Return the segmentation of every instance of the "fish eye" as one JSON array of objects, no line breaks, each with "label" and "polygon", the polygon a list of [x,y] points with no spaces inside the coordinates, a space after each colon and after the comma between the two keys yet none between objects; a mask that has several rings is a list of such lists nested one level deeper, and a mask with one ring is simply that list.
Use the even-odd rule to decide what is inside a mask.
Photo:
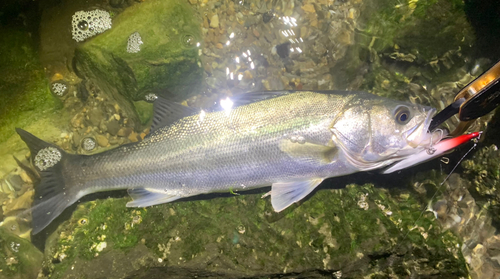
[{"label": "fish eye", "polygon": [[396,108],[395,113],[395,119],[397,123],[402,125],[406,124],[410,121],[411,117],[410,111],[408,107],[404,106],[400,106]]}]

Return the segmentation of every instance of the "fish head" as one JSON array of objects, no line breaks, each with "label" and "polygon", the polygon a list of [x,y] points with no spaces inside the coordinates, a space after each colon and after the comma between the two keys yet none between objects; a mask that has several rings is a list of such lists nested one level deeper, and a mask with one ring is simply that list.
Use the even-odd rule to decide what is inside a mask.
[{"label": "fish head", "polygon": [[436,109],[430,107],[385,99],[372,98],[353,102],[335,119],[331,129],[333,142],[340,147],[349,162],[360,170],[370,170],[385,166],[431,146],[446,135],[443,131],[429,133],[428,128]]}]

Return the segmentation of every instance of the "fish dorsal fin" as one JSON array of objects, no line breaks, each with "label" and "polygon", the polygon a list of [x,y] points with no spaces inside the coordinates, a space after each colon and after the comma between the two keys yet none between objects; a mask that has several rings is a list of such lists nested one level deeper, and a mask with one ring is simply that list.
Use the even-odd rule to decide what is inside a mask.
[{"label": "fish dorsal fin", "polygon": [[303,199],[315,189],[324,179],[322,178],[313,179],[303,181],[285,182],[273,183],[271,193],[271,201],[273,208],[277,213],[285,209],[294,203]]},{"label": "fish dorsal fin", "polygon": [[196,114],[200,111],[196,109],[188,107],[178,103],[170,101],[162,97],[158,97],[153,104],[153,119],[150,134],[159,129],[170,125],[182,118]]},{"label": "fish dorsal fin", "polygon": [[[251,92],[235,95],[229,98],[232,102],[232,108],[238,107],[265,100],[278,97],[287,95],[292,93],[295,91],[263,91],[259,92]],[[223,98],[216,102],[215,105],[209,108],[208,111],[212,112],[216,111],[220,111],[224,109],[221,105],[220,101],[227,99]]]}]

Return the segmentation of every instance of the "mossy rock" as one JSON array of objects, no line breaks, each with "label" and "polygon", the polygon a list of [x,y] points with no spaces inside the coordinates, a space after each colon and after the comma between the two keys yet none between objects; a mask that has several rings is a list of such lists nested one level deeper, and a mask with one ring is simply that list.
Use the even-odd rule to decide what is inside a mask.
[{"label": "mossy rock", "polygon": [[256,194],[221,197],[204,200],[183,201],[146,208],[134,209],[124,207],[129,198],[99,200],[85,203],[78,206],[71,219],[63,224],[53,235],[57,239],[47,248],[49,260],[64,255],[63,259],[46,267],[45,274],[53,278],[96,278],[96,274],[106,271],[107,278],[147,278],[153,276],[200,276],[224,278],[247,277],[268,277],[305,276],[309,278],[331,278],[331,274],[336,273],[348,278],[358,278],[364,276],[370,278],[413,275],[434,278],[456,278],[467,274],[466,264],[461,256],[457,237],[448,231],[441,231],[435,221],[432,213],[421,214],[422,206],[409,194],[392,193],[385,189],[376,189],[370,183],[362,186],[352,185],[340,190],[320,190],[307,200],[280,213],[274,213],[269,201]]},{"label": "mossy rock", "polygon": [[38,59],[38,52],[32,39],[27,29],[20,27],[5,26],[0,29],[0,139],[0,143],[4,142],[15,133],[15,127],[25,127],[38,119],[49,117],[63,106],[50,92],[49,85],[45,77],[43,69]]},{"label": "mossy rock", "polygon": [[49,83],[45,76],[44,70],[38,59],[38,50],[30,32],[29,27],[11,24],[0,27],[0,153],[0,178],[17,167],[13,155],[21,160],[28,151],[26,146],[15,132],[15,127],[26,129],[40,137],[49,140],[61,134],[61,128],[69,119],[67,112],[62,109],[62,103],[50,92]]},{"label": "mossy rock", "polygon": [[[373,11],[364,13],[360,30],[356,35],[357,45],[351,52],[349,59],[340,63],[338,69],[347,69],[347,76],[355,76],[366,67],[370,68],[363,77],[363,82],[355,87],[389,98],[404,100],[414,97],[409,90],[409,84],[413,83],[430,88],[434,85],[456,79],[457,70],[465,65],[466,57],[470,57],[473,51],[471,47],[475,39],[474,32],[465,15],[463,2],[454,0],[409,1],[390,0],[392,1],[376,1],[372,6]],[[364,9],[371,9],[368,4]]]},{"label": "mossy rock", "polygon": [[[76,66],[79,74],[95,81],[101,88],[105,90],[114,88],[120,94],[130,101],[143,100],[144,95],[151,92],[160,94],[167,90],[172,93],[169,97],[176,100],[183,100],[200,89],[203,72],[199,62],[197,42],[201,42],[200,22],[195,17],[192,9],[187,2],[178,0],[152,0],[135,4],[113,18],[112,28],[80,45],[75,52]],[[140,47],[140,51],[136,53],[127,52],[128,37],[135,32],[139,33],[143,43]]]},{"label": "mossy rock", "polygon": [[0,278],[22,279],[23,278],[36,278],[42,266],[43,254],[28,241],[8,232],[8,228],[0,227]]},{"label": "mossy rock", "polygon": [[464,170],[464,176],[472,182],[472,189],[469,189],[480,204],[487,204],[493,220],[496,224],[500,224],[500,155],[500,151],[496,145],[491,145],[489,146],[484,146],[473,155],[471,159],[463,161],[461,165]]}]

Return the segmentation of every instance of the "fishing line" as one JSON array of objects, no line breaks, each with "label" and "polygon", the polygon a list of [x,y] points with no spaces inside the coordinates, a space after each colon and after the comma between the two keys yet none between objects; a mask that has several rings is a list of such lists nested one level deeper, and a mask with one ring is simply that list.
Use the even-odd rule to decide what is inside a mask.
[{"label": "fishing line", "polygon": [[[440,184],[430,199],[430,202],[436,197],[437,193],[441,191],[441,189],[444,184],[454,172],[459,165],[472,150],[476,148],[482,134],[482,132],[479,132],[479,136],[477,138],[473,139],[474,144],[473,145],[460,159],[450,172]],[[412,228],[408,229],[402,240],[403,241],[404,241],[412,230],[416,227],[416,223],[420,220],[425,212],[429,210],[429,205],[423,210],[422,210],[419,216],[413,223],[413,224]]]}]

